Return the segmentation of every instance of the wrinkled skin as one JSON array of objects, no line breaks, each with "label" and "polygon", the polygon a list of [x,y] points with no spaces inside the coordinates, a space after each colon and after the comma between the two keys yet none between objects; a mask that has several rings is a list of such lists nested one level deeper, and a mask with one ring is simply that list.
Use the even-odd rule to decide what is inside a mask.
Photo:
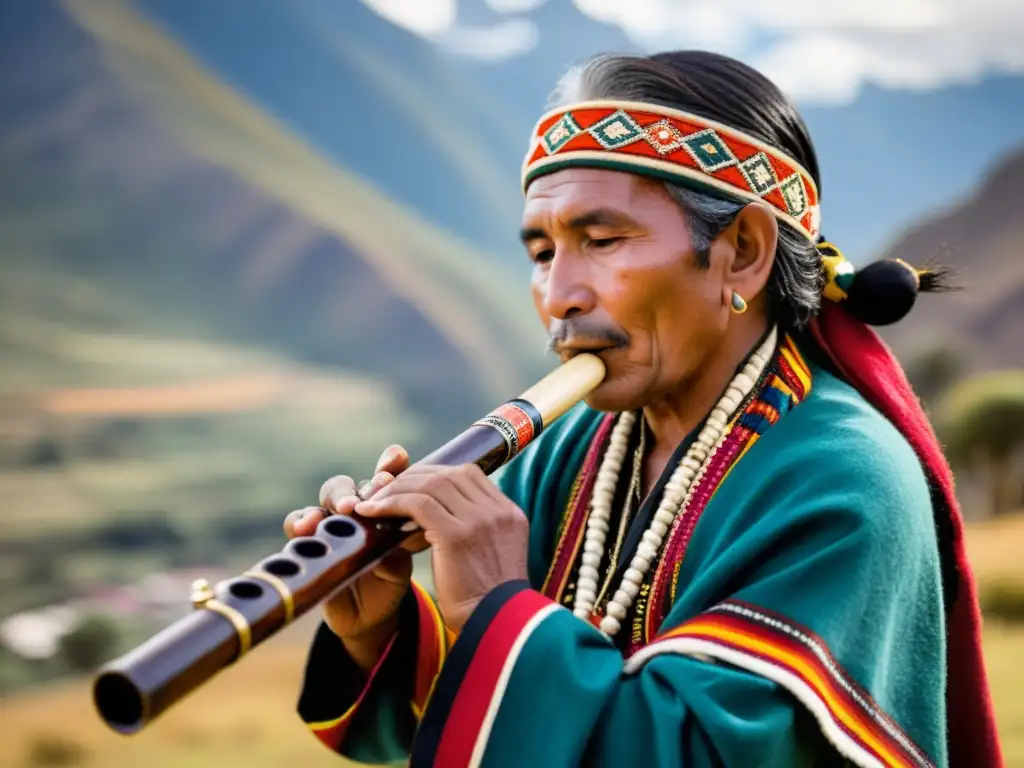
[{"label": "wrinkled skin", "polygon": [[[582,350],[599,354],[607,366],[606,380],[587,398],[590,406],[603,411],[642,410],[654,443],[644,461],[644,488],[651,488],[674,449],[713,406],[736,369],[767,328],[764,293],[774,259],[778,235],[777,222],[767,204],[750,203],[713,242],[703,266],[693,248],[687,217],[661,184],[626,173],[593,169],[565,169],[534,180],[526,196],[521,235],[533,269],[531,292],[538,317],[551,336],[555,353],[564,361]],[[485,594],[506,580],[526,578],[528,530],[523,513],[473,466],[453,468],[409,467],[405,451],[395,448],[381,458],[373,485],[359,496],[352,478],[339,476],[326,481],[320,507],[294,513],[285,529],[290,536],[311,532],[324,514],[354,511],[364,516],[408,517],[423,530],[406,547],[412,551],[430,546],[439,606],[448,626],[457,632]],[[361,665],[372,666],[397,625],[396,610],[408,586],[412,555],[406,550],[361,578],[353,588],[325,605],[325,620]],[[749,311],[738,315],[729,310],[733,290],[747,300]]]}]

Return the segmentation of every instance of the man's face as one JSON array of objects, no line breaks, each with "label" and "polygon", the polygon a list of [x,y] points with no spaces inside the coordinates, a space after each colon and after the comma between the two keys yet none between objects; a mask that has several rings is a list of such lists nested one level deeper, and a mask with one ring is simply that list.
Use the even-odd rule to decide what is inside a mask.
[{"label": "man's face", "polygon": [[709,269],[699,266],[685,214],[660,183],[631,174],[597,169],[566,169],[536,179],[528,190],[523,219],[522,238],[533,264],[532,294],[539,317],[553,338],[555,350],[564,361],[580,350],[597,351],[609,370],[604,383],[587,399],[591,406],[604,411],[635,409],[663,398],[690,378],[725,332],[729,312],[723,301],[724,277],[714,258]]}]

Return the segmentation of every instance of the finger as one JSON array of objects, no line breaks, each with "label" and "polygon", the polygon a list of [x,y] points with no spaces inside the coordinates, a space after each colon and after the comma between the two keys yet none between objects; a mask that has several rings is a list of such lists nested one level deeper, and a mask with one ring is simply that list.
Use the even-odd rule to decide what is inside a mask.
[{"label": "finger", "polygon": [[463,469],[467,482],[488,496],[488,497],[497,501],[503,500],[510,501],[501,491],[493,481],[476,465],[464,465]]},{"label": "finger", "polygon": [[[476,500],[480,501],[480,493],[472,491],[467,482],[458,478],[458,473],[454,468],[444,467],[428,471],[402,474],[374,495],[373,501],[397,498],[402,495],[424,495],[436,499],[449,515],[460,517],[466,516]],[[400,528],[406,532],[425,527],[416,521],[409,521]]]},{"label": "finger", "polygon": [[332,512],[340,511],[337,507],[343,500],[357,495],[355,482],[350,476],[338,475],[326,480],[321,487],[319,497],[320,506]]},{"label": "finger", "polygon": [[419,525],[422,530],[429,541],[433,533],[443,537],[460,524],[436,497],[422,493],[401,493],[382,500],[374,499],[360,502],[354,510],[359,514],[371,518],[407,518]]},{"label": "finger", "polygon": [[490,498],[487,490],[480,487],[475,479],[475,474],[483,475],[475,465],[463,465],[446,469],[444,473],[445,477],[459,492],[467,501],[479,500],[483,493],[484,498]]},{"label": "finger", "polygon": [[375,468],[375,472],[387,472],[394,476],[404,472],[409,466],[409,457],[407,452],[402,446],[396,445],[391,445],[381,455]]},{"label": "finger", "polygon": [[451,468],[442,466],[417,465],[408,469],[374,494],[374,500],[380,500],[385,499],[397,494],[423,492],[451,472]]},{"label": "finger", "polygon": [[411,535],[402,542],[401,548],[413,554],[424,551],[429,548],[430,544],[426,540],[424,532],[420,530]]},{"label": "finger", "polygon": [[284,527],[287,538],[293,538],[301,536],[309,536],[315,533],[317,527],[327,514],[324,509],[316,507],[308,507],[293,511],[286,516]]},{"label": "finger", "polygon": [[358,495],[361,499],[367,499],[371,497],[378,491],[385,486],[394,481],[395,477],[392,473],[385,471],[380,471],[375,474],[373,478],[359,488]]}]

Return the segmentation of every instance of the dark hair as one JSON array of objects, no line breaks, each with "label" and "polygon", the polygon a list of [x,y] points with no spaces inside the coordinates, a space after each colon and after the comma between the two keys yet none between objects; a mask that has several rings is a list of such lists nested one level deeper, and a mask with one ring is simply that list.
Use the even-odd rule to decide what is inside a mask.
[{"label": "dark hair", "polygon": [[[552,108],[576,101],[611,99],[651,103],[690,112],[734,128],[785,153],[808,171],[821,193],[822,187],[817,158],[807,127],[793,103],[766,76],[730,57],[703,51],[676,51],[650,55],[599,55],[569,70],[561,79],[550,98]],[[780,226],[775,262],[767,288],[769,310],[783,329],[805,327],[819,310],[826,278],[822,257],[815,245],[788,225]],[[902,262],[888,261],[875,264],[857,275],[847,308],[861,320],[878,325],[897,321],[910,310],[918,290],[939,290],[944,286],[939,272],[918,273]],[[745,204],[666,181],[667,189],[688,215],[699,255],[706,261],[710,241],[728,225]]]}]

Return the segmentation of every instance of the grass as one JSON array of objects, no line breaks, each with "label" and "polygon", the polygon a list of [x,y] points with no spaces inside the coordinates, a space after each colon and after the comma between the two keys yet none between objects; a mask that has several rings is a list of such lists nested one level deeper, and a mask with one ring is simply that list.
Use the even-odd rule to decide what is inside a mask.
[{"label": "grass", "polygon": [[293,712],[304,660],[304,645],[314,625],[308,620],[291,628],[255,652],[244,664],[230,668],[139,734],[127,738],[109,731],[92,708],[88,681],[79,681],[42,688],[4,703],[5,739],[0,742],[0,766],[28,766],[31,755],[63,745],[67,753],[80,755],[74,765],[91,765],[109,768],[185,768],[216,765],[225,768],[282,768],[296,764],[311,768],[345,765],[308,734]]},{"label": "grass", "polygon": [[983,641],[987,666],[993,692],[999,730],[1007,768],[1024,768],[1024,667],[1021,663],[1021,650],[1024,646],[1024,625],[1018,624],[1012,626],[991,621],[986,623]]},{"label": "grass", "polygon": [[968,528],[966,540],[968,554],[976,576],[979,582],[1008,579],[1024,582],[1024,557],[1021,557],[1021,548],[1024,543],[1024,509],[1016,514],[1004,516],[990,521],[972,523]]}]

